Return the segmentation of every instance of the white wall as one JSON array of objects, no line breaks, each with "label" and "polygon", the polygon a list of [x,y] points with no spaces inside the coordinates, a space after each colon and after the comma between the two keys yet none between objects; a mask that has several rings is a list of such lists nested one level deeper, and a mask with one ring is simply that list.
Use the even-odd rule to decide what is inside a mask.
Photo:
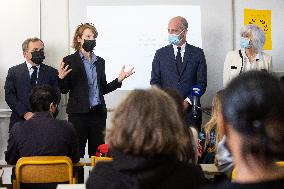
[{"label": "white wall", "polygon": [[[0,32],[1,36],[0,51],[0,85],[1,89],[3,89],[8,70],[11,67],[19,64],[25,61],[23,56],[22,49],[22,43],[26,38],[31,37],[38,36],[40,33],[40,2],[37,0],[28,0],[24,1],[18,0],[12,0],[8,1],[0,1],[0,18],[1,28]],[[0,109],[5,109],[9,107],[5,104],[4,96],[4,90],[0,90]],[[23,9],[26,5],[29,8]]]}]

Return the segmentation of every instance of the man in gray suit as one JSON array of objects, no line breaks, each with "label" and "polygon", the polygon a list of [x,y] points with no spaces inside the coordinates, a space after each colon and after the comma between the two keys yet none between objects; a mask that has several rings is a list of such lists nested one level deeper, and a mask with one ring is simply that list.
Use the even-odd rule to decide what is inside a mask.
[{"label": "man in gray suit", "polygon": [[193,115],[192,110],[192,95],[190,95],[191,91],[194,86],[199,86],[201,90],[201,94],[204,94],[207,86],[207,67],[205,57],[203,50],[197,47],[191,45],[187,43],[186,38],[187,31],[188,27],[188,23],[186,19],[182,17],[178,16],[173,18],[169,21],[168,28],[168,39],[170,44],[157,50],[152,64],[151,78],[150,83],[152,85],[156,85],[162,88],[169,88],[176,89],[183,98],[184,100],[184,106],[186,110],[186,119],[189,125],[193,125],[200,129],[201,124],[202,120],[201,115],[200,110],[195,118]]}]

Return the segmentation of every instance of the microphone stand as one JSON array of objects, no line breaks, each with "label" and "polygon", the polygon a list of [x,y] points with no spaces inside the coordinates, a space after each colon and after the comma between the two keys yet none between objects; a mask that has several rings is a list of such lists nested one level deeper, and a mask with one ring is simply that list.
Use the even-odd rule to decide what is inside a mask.
[{"label": "microphone stand", "polygon": [[197,108],[204,113],[209,116],[213,115],[211,113],[211,111],[205,110],[205,109],[201,107],[196,105]]}]

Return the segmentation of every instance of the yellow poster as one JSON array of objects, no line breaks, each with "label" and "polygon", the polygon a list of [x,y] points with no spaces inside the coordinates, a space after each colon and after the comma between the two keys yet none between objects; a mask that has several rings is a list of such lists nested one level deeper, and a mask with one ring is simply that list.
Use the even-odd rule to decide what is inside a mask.
[{"label": "yellow poster", "polygon": [[244,25],[250,24],[254,24],[257,25],[263,29],[266,35],[266,40],[264,46],[264,50],[272,50],[272,46],[271,31],[271,10],[261,10],[249,9],[245,9],[244,12]]}]

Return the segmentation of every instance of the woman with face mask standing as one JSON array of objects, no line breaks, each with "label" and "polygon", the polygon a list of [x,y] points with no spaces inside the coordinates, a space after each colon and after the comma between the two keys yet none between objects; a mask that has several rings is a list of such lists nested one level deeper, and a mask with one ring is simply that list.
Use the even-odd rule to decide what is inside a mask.
[{"label": "woman with face mask standing", "polygon": [[[118,78],[107,84],[105,72],[105,60],[95,54],[93,50],[96,45],[96,39],[98,35],[97,29],[91,23],[85,23],[77,26],[73,39],[73,47],[76,52],[64,58],[59,69],[59,86],[61,93],[66,94],[69,92],[69,97],[66,111],[68,115],[68,119],[74,126],[78,135],[80,151],[80,156],[84,158],[85,150],[85,146],[88,139],[88,152],[90,156],[95,155],[97,147],[104,142],[103,130],[105,130],[107,113],[105,102],[103,95],[113,91],[121,87],[123,80],[134,73],[133,68],[126,72],[124,70],[124,65],[118,77]],[[83,182],[83,177],[79,178],[79,182]],[[83,176],[83,171],[82,173],[78,175]]]},{"label": "woman with face mask standing", "polygon": [[260,70],[264,71],[271,72],[272,70],[271,56],[263,52],[263,47],[266,39],[264,31],[260,27],[250,24],[243,27],[240,32],[241,37],[240,42],[241,49],[234,51],[229,52],[226,57],[224,65],[223,78],[223,86],[226,86],[227,83],[235,77],[243,72],[251,70]]}]

